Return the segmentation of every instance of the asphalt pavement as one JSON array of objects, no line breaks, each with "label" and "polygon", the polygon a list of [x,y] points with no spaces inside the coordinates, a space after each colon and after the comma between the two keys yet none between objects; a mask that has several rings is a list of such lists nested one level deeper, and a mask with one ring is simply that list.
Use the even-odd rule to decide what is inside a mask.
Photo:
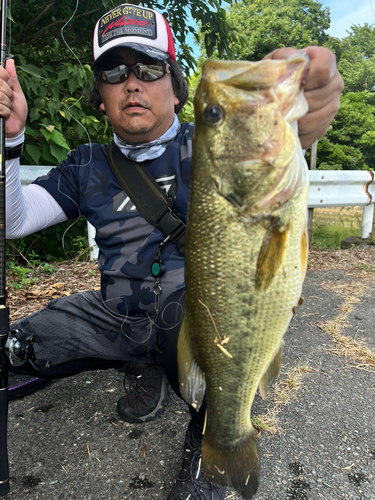
[{"label": "asphalt pavement", "polygon": [[[267,423],[271,432],[263,432],[259,439],[262,472],[257,500],[375,500],[375,368],[366,362],[375,352],[375,278],[359,290],[356,286],[356,279],[337,269],[308,271],[303,293],[305,301],[286,333],[282,372],[278,388],[264,402],[257,396],[251,413]],[[116,402],[123,394],[121,373],[112,370],[85,373],[55,382],[33,394],[9,403],[8,444],[11,492],[4,500],[135,500],[166,499],[174,481],[175,467],[181,453],[185,430],[189,419],[186,405],[172,394],[168,405],[161,416],[148,423],[133,425],[121,421],[116,412]],[[361,337],[368,351],[350,357],[350,341],[343,351],[337,339],[328,330],[339,323],[342,328],[341,334],[358,341]],[[227,499],[238,500],[236,493],[228,492]],[[350,289],[356,298],[350,301]]]}]

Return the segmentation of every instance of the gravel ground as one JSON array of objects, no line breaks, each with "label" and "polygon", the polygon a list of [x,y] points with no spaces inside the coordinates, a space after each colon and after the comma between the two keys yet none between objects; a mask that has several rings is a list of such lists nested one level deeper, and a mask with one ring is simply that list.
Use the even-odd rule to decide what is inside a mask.
[{"label": "gravel ground", "polygon": [[[341,257],[349,254],[336,252],[336,257],[326,257],[318,266],[314,258],[304,285],[304,301],[286,334],[282,372],[273,391],[264,402],[257,396],[251,412],[268,427],[259,436],[262,471],[257,500],[375,500],[375,281],[374,266],[367,270],[363,263],[375,254],[361,254],[362,264],[350,265]],[[166,499],[174,479],[174,470],[180,454],[188,418],[186,405],[172,394],[168,405],[162,415],[149,423],[133,425],[120,421],[116,413],[116,401],[123,394],[121,373],[115,371],[82,373],[56,382],[32,395],[9,403],[8,442],[11,493],[3,498],[11,500],[74,500],[78,499],[133,500]],[[236,494],[228,492],[227,499],[240,500]]]}]

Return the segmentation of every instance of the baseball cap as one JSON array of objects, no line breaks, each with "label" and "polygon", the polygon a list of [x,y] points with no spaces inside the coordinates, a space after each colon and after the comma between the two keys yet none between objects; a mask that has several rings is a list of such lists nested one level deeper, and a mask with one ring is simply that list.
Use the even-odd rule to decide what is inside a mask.
[{"label": "baseball cap", "polygon": [[93,40],[93,53],[94,61],[91,67],[93,70],[97,65],[110,50],[116,47],[128,47],[137,50],[157,60],[164,60],[169,57],[176,62],[175,50],[173,37],[171,29],[164,17],[158,12],[152,9],[142,7],[130,4],[122,4],[103,15],[98,21],[95,26]]}]

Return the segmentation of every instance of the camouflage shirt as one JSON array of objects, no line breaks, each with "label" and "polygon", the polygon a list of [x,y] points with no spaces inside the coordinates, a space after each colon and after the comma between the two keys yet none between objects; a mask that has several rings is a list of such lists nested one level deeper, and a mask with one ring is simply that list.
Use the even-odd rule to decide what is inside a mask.
[{"label": "camouflage shirt", "polygon": [[[83,214],[96,230],[96,240],[99,251],[98,265],[101,273],[101,291],[103,299],[110,310],[121,315],[142,316],[155,313],[155,297],[153,290],[155,279],[151,274],[151,267],[158,245],[163,241],[164,237],[160,230],[150,224],[140,215],[112,172],[107,160],[107,145],[82,145],[70,152],[67,159],[54,168],[45,176],[40,177],[33,182],[47,190],[58,202],[68,219],[73,219]],[[165,190],[173,201],[172,209],[180,218],[186,222],[191,166],[193,125],[185,123],[181,127],[176,137],[159,158],[144,163],[150,173]],[[184,286],[184,256],[178,252],[174,244],[168,242],[162,249],[162,259],[167,270],[161,279],[162,293],[160,297],[161,303],[175,290]]]}]

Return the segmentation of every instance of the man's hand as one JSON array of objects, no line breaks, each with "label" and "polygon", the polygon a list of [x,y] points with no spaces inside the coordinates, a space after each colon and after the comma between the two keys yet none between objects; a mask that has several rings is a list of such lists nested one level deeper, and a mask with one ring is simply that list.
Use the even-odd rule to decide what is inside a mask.
[{"label": "man's hand", "polygon": [[[314,142],[326,133],[330,125],[340,106],[340,95],[344,87],[343,80],[337,70],[336,57],[329,49],[322,47],[312,46],[302,49],[310,59],[310,65],[304,88],[304,94],[308,103],[309,107],[307,114],[298,121],[300,141],[303,149],[307,149]],[[282,59],[293,55],[302,51],[289,48],[277,49],[265,57],[267,59]]]},{"label": "man's hand", "polygon": [[5,125],[6,137],[10,138],[19,135],[24,129],[28,111],[26,100],[18,80],[13,59],[8,59],[6,62],[6,69],[0,66],[0,116],[5,117]]}]

